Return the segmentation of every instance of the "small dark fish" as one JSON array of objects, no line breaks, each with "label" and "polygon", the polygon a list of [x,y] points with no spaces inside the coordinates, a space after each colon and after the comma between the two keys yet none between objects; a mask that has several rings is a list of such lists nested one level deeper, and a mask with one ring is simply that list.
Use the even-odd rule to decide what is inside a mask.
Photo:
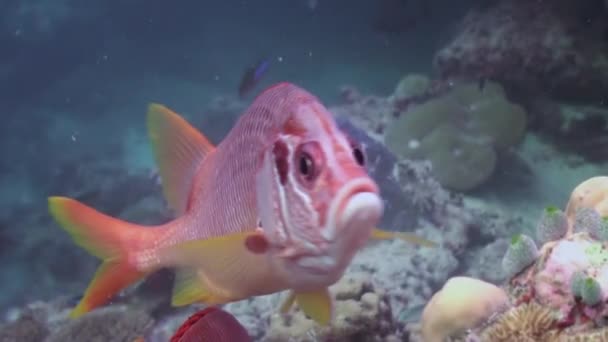
[{"label": "small dark fish", "polygon": [[252,340],[245,328],[229,313],[217,307],[209,307],[192,315],[179,327],[177,331],[170,340],[170,342],[250,342]]},{"label": "small dark fish", "polygon": [[480,77],[478,80],[478,88],[481,93],[485,88],[486,83],[487,79],[484,77]]},{"label": "small dark fish", "polygon": [[238,89],[239,95],[242,98],[246,96],[259,82],[268,70],[270,63],[268,59],[264,59],[259,61],[253,66],[246,69],[243,75]]}]

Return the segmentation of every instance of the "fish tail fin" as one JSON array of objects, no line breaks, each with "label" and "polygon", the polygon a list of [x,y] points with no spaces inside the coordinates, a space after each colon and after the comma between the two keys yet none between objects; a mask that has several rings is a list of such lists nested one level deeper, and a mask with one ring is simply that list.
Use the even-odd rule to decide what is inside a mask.
[{"label": "fish tail fin", "polygon": [[139,280],[156,269],[157,265],[138,267],[130,256],[135,251],[141,250],[154,235],[153,229],[143,229],[139,226],[106,215],[73,199],[62,197],[49,197],[48,201],[50,213],[63,229],[69,233],[75,243],[93,255],[103,260],[102,264],[98,268],[83,297],[71,313],[69,317],[76,318],[104,304],[112,298],[116,293]]}]

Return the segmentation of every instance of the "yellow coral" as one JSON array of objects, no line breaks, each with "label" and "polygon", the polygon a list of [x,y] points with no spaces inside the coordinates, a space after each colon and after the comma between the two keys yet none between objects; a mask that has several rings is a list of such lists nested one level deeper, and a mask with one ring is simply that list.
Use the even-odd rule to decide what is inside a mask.
[{"label": "yellow coral", "polygon": [[423,311],[421,322],[421,333],[425,342],[441,342],[450,337],[456,336],[482,323],[494,314],[503,310],[508,304],[507,294],[500,288],[494,285],[477,279],[464,277],[453,277],[448,280],[442,289],[433,296]]},{"label": "yellow coral", "polygon": [[566,208],[566,214],[570,223],[570,227],[569,234],[571,234],[575,215],[579,208],[594,208],[603,217],[608,216],[608,177],[604,176],[600,176],[598,177],[593,177],[579,184],[572,192]]}]

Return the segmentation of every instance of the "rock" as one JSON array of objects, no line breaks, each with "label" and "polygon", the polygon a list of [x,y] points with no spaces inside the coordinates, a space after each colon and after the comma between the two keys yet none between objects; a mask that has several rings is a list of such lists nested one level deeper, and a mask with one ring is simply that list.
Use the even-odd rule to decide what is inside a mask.
[{"label": "rock", "polygon": [[124,342],[132,342],[137,338],[144,335],[151,328],[153,321],[148,314],[142,311],[128,309],[123,306],[112,306],[95,310],[75,320],[68,322],[49,337],[45,342],[85,341],[92,342],[105,342],[109,341]]},{"label": "rock", "polygon": [[394,329],[390,307],[385,295],[377,292],[362,276],[346,276],[330,289],[334,297],[334,319],[329,327],[321,327],[308,318],[298,309],[285,315],[275,314],[271,315],[270,324],[267,333],[263,340],[268,342],[299,341],[382,341],[383,336],[388,336]]},{"label": "rock", "polygon": [[42,342],[49,332],[48,329],[44,323],[37,320],[33,317],[29,315],[24,315],[18,319],[0,328],[0,342]]}]

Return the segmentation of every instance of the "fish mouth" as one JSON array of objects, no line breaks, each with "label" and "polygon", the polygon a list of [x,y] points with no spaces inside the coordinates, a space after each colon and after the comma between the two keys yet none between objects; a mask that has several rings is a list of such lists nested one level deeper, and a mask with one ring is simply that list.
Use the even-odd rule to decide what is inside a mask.
[{"label": "fish mouth", "polygon": [[374,181],[369,178],[358,178],[345,184],[330,205],[328,221],[321,233],[324,238],[329,241],[333,241],[339,233],[357,234],[363,234],[359,236],[369,236],[369,233],[379,221],[383,213],[383,203],[380,197],[378,188]]}]

